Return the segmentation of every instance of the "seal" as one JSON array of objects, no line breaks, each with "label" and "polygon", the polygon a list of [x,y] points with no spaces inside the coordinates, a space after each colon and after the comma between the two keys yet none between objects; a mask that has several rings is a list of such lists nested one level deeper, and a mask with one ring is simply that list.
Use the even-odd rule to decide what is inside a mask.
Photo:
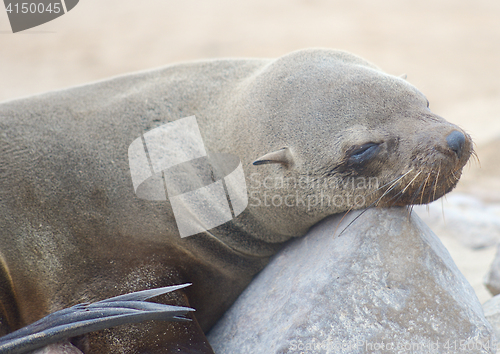
[{"label": "seal", "polygon": [[[464,131],[429,111],[427,98],[404,79],[384,73],[374,65],[354,55],[326,49],[301,50],[276,59],[212,60],[181,64],[0,104],[0,270],[0,333],[6,334],[56,311],[83,302],[93,302],[130,292],[185,283],[194,285],[158,297],[158,302],[197,309],[190,322],[148,322],[121,326],[71,338],[71,344],[84,353],[132,352],[161,354],[168,350],[186,353],[213,353],[204,335],[287,239],[304,235],[310,227],[328,215],[368,207],[429,203],[453,189],[472,152],[472,141]],[[249,195],[247,209],[227,223],[181,239],[170,201],[149,201],[136,197],[127,156],[129,145],[143,133],[194,114],[207,150],[240,157]],[[185,181],[198,178],[195,173]]]}]

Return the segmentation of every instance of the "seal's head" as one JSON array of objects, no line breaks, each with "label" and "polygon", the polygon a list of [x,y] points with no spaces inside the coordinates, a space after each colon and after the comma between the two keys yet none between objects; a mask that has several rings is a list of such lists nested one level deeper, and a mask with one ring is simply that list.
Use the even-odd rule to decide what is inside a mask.
[{"label": "seal's head", "polygon": [[[269,209],[267,213],[273,215],[270,225],[277,219],[288,218],[286,231],[290,234],[300,233],[325,216],[344,211],[372,206],[399,206],[431,202],[452,190],[458,182],[462,169],[472,153],[472,141],[464,131],[431,112],[426,97],[402,78],[386,74],[372,64],[348,53],[328,50],[307,50],[293,53],[270,63],[250,81],[245,83],[245,112],[252,112],[248,118],[246,132],[257,129],[266,133],[253,135],[253,148],[248,148],[249,153],[254,153],[253,166],[248,165],[250,193],[250,206]],[[283,231],[283,223],[279,223],[280,230]]]}]

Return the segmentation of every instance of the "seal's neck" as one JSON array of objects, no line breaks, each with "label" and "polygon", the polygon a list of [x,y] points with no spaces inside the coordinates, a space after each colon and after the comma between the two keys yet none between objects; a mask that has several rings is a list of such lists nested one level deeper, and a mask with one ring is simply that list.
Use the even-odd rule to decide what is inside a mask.
[{"label": "seal's neck", "polygon": [[247,255],[259,257],[268,257],[276,253],[285,243],[291,239],[305,235],[310,227],[315,223],[314,220],[307,220],[311,224],[306,225],[303,221],[298,218],[281,218],[276,214],[268,210],[258,209],[249,205],[248,208],[237,217],[229,222],[214,229],[210,230],[210,234],[214,236],[229,247],[236,251]]}]

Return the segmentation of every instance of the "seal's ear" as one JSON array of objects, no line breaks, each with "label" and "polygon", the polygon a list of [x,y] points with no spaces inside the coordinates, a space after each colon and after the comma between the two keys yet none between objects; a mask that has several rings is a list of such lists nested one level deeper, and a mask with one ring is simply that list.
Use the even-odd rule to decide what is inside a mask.
[{"label": "seal's ear", "polygon": [[404,80],[408,79],[407,78],[407,74],[403,74],[398,77],[402,78]]},{"label": "seal's ear", "polygon": [[272,164],[279,163],[291,168],[294,162],[293,157],[291,153],[289,148],[286,147],[281,149],[264,155],[253,162],[253,165]]}]

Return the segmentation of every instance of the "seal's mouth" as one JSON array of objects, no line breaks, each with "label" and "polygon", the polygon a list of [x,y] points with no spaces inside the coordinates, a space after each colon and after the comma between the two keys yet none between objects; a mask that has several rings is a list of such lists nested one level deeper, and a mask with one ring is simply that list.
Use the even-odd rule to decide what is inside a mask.
[{"label": "seal's mouth", "polygon": [[452,190],[456,185],[461,175],[461,169],[447,172],[440,168],[427,172],[419,171],[412,169],[389,183],[385,184],[381,189],[383,192],[374,203],[375,206],[383,207],[412,205],[417,204],[427,204],[441,197]]}]

